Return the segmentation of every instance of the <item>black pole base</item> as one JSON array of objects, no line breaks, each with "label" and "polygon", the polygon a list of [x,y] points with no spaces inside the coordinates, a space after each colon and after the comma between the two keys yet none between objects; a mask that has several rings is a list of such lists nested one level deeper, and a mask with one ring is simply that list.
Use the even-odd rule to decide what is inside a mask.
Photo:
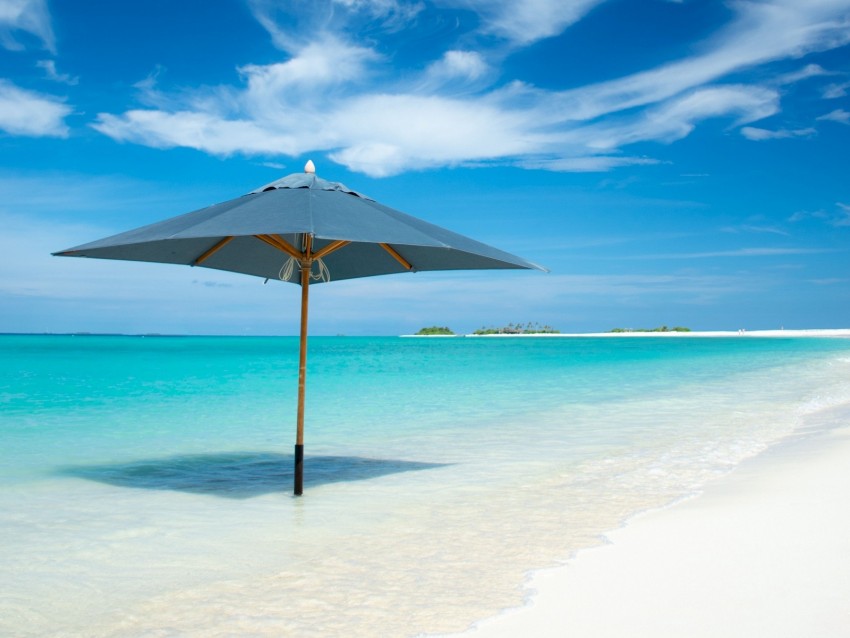
[{"label": "black pole base", "polygon": [[304,448],[303,444],[295,444],[295,451],[294,482],[294,495],[299,496],[303,494],[303,468]]}]

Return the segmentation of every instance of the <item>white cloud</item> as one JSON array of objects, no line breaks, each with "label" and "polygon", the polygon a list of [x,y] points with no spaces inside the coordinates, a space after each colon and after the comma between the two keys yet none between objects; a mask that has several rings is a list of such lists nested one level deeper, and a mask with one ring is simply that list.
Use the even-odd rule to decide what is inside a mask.
[{"label": "white cloud", "polygon": [[187,111],[171,113],[153,110],[132,110],[120,116],[100,114],[94,128],[118,141],[139,143],[160,148],[169,148],[177,146],[200,149],[211,153],[225,156],[237,152],[295,155],[300,149],[293,137],[285,134],[273,135],[255,122],[244,120],[227,120],[213,114]]},{"label": "white cloud", "polygon": [[157,83],[160,75],[164,72],[164,68],[158,64],[153,71],[148,74],[145,78],[133,84],[133,87],[145,94],[155,92]]},{"label": "white cloud", "polygon": [[800,70],[781,75],[776,78],[775,83],[781,85],[792,84],[809,78],[833,74],[816,64],[808,64]]},{"label": "white cloud", "polygon": [[743,232],[761,234],[773,234],[783,236],[791,236],[788,232],[779,228],[766,226],[745,225],[739,227],[727,228],[723,229],[724,232],[730,232],[734,233]]},{"label": "white cloud", "polygon": [[657,141],[669,143],[687,136],[701,120],[723,116],[736,116],[736,123],[742,123],[757,120],[773,114],[778,110],[778,94],[770,89],[738,85],[711,87],[698,90],[664,102],[637,115],[611,118],[598,124],[594,123],[576,129],[566,135],[568,140],[591,149],[607,152],[626,145],[644,141]]},{"label": "white cloud", "polygon": [[330,37],[308,46],[298,55],[285,62],[267,65],[247,65],[238,69],[247,84],[243,91],[225,89],[195,92],[182,106],[179,98],[170,98],[155,88],[156,76],[151,76],[139,84],[144,100],[159,108],[130,110],[119,116],[101,112],[92,127],[114,139],[164,148],[182,146],[222,155],[237,153],[276,155],[295,155],[307,150],[332,148],[339,143],[337,133],[326,122],[328,105],[335,103],[334,94],[341,86],[354,83],[368,75],[368,63],[379,57],[368,49],[352,46]]},{"label": "white cloud", "polygon": [[26,47],[14,37],[15,32],[22,31],[29,33],[41,40],[43,47],[52,52],[55,52],[55,41],[46,0],[0,0],[0,44],[9,50],[22,50]]},{"label": "white cloud", "polygon": [[837,211],[831,212],[825,210],[807,211],[796,211],[789,219],[790,222],[801,222],[810,220],[814,220],[820,222],[836,227],[843,227],[850,226],[850,205],[845,204],[840,202],[836,202]]},{"label": "white cloud", "polygon": [[313,39],[323,39],[331,34],[348,33],[356,34],[377,26],[384,31],[393,32],[404,28],[424,7],[423,2],[411,2],[403,0],[292,0],[286,3],[275,0],[248,0],[248,4],[254,16],[270,35],[275,46],[284,51],[296,54],[310,44]]},{"label": "white cloud", "polygon": [[454,80],[462,80],[468,82],[473,82],[485,76],[489,71],[489,66],[480,53],[472,51],[450,50],[445,53],[443,57],[429,66],[426,71],[427,77],[437,83],[448,82]]},{"label": "white cloud", "polygon": [[456,164],[461,162],[523,155],[534,151],[545,142],[525,129],[526,122],[522,115],[471,101],[407,95],[376,95],[359,99],[329,117],[332,128],[349,132],[344,149],[330,155],[333,159],[353,169],[377,176],[388,175],[404,169]]},{"label": "white cloud", "polygon": [[783,139],[799,137],[809,137],[817,133],[814,128],[808,128],[792,130],[781,129],[779,130],[771,130],[754,127],[743,127],[740,132],[746,138],[753,141],[759,141],[775,139]]},{"label": "white cloud", "polygon": [[814,3],[798,3],[794,0],[776,0],[772,2],[738,2],[739,15],[728,27],[705,45],[706,51],[692,57],[618,79],[563,92],[557,95],[560,109],[569,111],[574,118],[583,120],[592,119],[608,113],[659,102],[737,71],[778,59],[795,58],[810,52],[837,47],[850,42],[850,17],[846,1],[831,0]]},{"label": "white cloud", "polygon": [[284,91],[296,91],[322,94],[330,87],[348,84],[357,84],[367,77],[370,64],[379,61],[380,56],[371,49],[353,45],[332,37],[326,37],[311,43],[298,51],[297,55],[285,62],[267,65],[247,65],[239,69],[248,82],[246,101],[250,104],[267,101],[270,97],[276,102],[285,97]]},{"label": "white cloud", "polygon": [[424,2],[400,0],[332,0],[334,5],[343,7],[352,12],[362,13],[372,18],[381,20],[383,24],[391,28],[395,27],[400,23],[412,19],[424,9]]},{"label": "white cloud", "polygon": [[518,45],[524,45],[559,34],[566,28],[580,19],[604,0],[525,0],[521,1],[489,0],[442,0],[443,5],[471,9],[480,16],[482,33],[498,36]]},{"label": "white cloud", "polygon": [[12,135],[36,137],[45,136],[66,137],[69,131],[63,119],[71,113],[71,109],[58,98],[22,89],[5,80],[0,79],[0,129]]},{"label": "white cloud", "polygon": [[[729,118],[733,126],[742,126],[780,112],[780,96],[777,86],[828,73],[815,64],[749,85],[738,76],[735,84],[719,84],[726,76],[774,61],[794,58],[850,43],[850,11],[847,0],[820,0],[804,3],[793,0],[740,1],[732,5],[735,17],[692,56],[614,80],[562,91],[544,90],[516,81],[488,87],[499,75],[487,51],[452,46],[424,69],[398,73],[390,53],[354,43],[343,34],[366,19],[397,28],[422,6],[393,0],[343,0],[282,5],[270,0],[252,0],[252,11],[290,57],[277,64],[243,66],[241,86],[205,88],[169,94],[145,85],[146,109],[134,109],[121,114],[100,113],[93,127],[115,139],[159,147],[184,146],[221,155],[236,153],[271,157],[321,151],[351,169],[379,177],[413,169],[491,161],[558,170],[605,170],[620,166],[654,163],[650,158],[628,158],[622,148],[638,142],[673,142],[688,135],[701,122],[710,118]],[[517,45],[560,31],[598,4],[598,0],[561,2],[539,0],[523,3],[489,0],[446,0],[442,5],[471,9],[481,15],[483,31],[509,39]],[[772,131],[748,126],[742,133],[751,139],[804,136],[810,129]],[[841,109],[823,117],[848,123]],[[308,21],[315,29],[297,29]]]},{"label": "white cloud", "polygon": [[850,86],[850,82],[846,82],[842,83],[836,83],[828,85],[823,91],[823,97],[826,99],[835,99],[843,97],[847,95],[847,91]]},{"label": "white cloud", "polygon": [[534,150],[534,137],[523,130],[524,118],[509,111],[467,100],[409,94],[364,94],[360,96],[333,95],[345,80],[368,75],[367,62],[377,59],[368,49],[355,48],[336,42],[331,46],[309,46],[302,55],[280,64],[242,67],[248,86],[242,93],[230,93],[221,99],[215,94],[197,95],[197,102],[206,102],[202,109],[173,111],[136,109],[120,115],[100,114],[94,128],[116,140],[141,143],[157,147],[183,146],[223,155],[239,152],[273,155],[297,155],[310,150],[332,151],[332,157],[356,170],[380,176],[404,170],[522,154]]},{"label": "white cloud", "polygon": [[788,221],[794,223],[810,219],[825,220],[829,217],[828,212],[821,210],[816,211],[797,211],[790,216]]},{"label": "white cloud", "polygon": [[538,159],[522,161],[517,164],[530,169],[541,169],[558,172],[606,172],[614,168],[629,166],[649,165],[658,164],[660,161],[651,158],[604,155],[595,155],[591,156],[551,159]]},{"label": "white cloud", "polygon": [[59,73],[56,68],[55,60],[41,60],[36,63],[36,67],[43,69],[48,79],[61,83],[69,85],[77,85],[80,78],[69,75],[70,74]]},{"label": "white cloud", "polygon": [[841,123],[846,124],[850,124],[850,112],[846,111],[842,109],[838,109],[817,118],[817,120],[822,121],[832,121]]}]

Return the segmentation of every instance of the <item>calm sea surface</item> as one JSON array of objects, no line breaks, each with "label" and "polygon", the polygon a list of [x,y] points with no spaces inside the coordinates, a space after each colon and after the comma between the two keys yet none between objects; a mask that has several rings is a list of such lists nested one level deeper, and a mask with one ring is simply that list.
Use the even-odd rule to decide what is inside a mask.
[{"label": "calm sea surface", "polygon": [[524,573],[564,560],[637,512],[681,498],[783,436],[799,431],[826,409],[850,405],[850,340],[774,338],[481,338],[431,339],[315,337],[310,340],[306,428],[305,497],[291,497],[298,345],[296,338],[0,336],[0,636],[144,636],[217,635],[405,636],[461,630],[476,620],[521,603]]}]

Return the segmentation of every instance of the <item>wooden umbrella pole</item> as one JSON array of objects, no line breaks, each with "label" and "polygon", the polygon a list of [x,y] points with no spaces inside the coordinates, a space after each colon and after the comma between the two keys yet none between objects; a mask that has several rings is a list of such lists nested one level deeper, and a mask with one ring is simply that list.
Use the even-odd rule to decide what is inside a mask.
[{"label": "wooden umbrella pole", "polygon": [[309,285],[312,266],[312,259],[306,258],[301,261],[301,311],[298,390],[297,425],[295,452],[294,483],[294,494],[299,497],[303,492],[303,452],[304,430],[305,399],[306,381],[306,358],[307,354]]}]

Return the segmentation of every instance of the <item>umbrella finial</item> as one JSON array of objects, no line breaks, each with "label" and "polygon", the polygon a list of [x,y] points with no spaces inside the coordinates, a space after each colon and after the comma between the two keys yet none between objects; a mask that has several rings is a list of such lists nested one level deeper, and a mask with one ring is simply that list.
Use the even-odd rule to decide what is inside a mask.
[{"label": "umbrella finial", "polygon": [[304,168],[304,172],[310,174],[315,174],[315,166],[312,160],[308,160]]}]

